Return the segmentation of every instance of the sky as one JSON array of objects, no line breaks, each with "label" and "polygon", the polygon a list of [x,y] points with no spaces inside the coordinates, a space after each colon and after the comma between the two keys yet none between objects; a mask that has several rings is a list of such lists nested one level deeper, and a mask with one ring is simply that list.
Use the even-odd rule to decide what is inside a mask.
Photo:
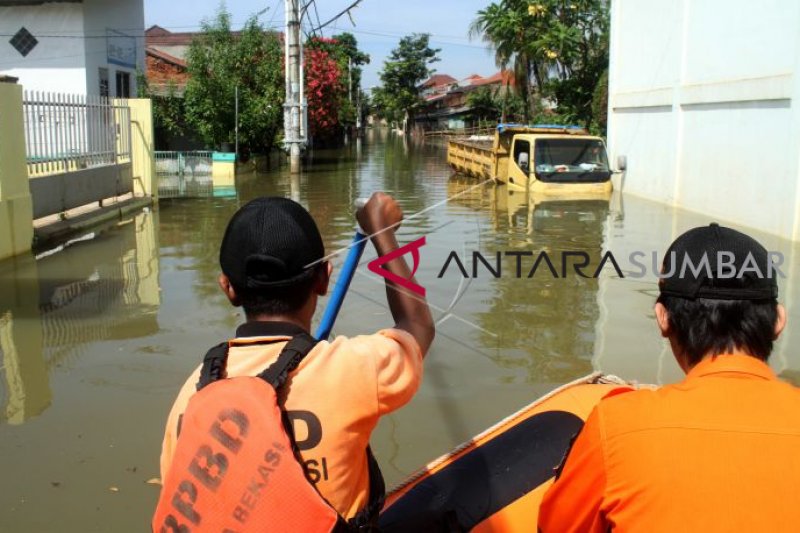
[{"label": "sky", "polygon": [[[351,12],[355,27],[346,15],[322,31],[326,37],[344,31],[354,33],[360,48],[371,56],[371,63],[364,67],[363,85],[366,90],[380,84],[379,73],[385,60],[402,36],[412,33],[431,33],[431,46],[441,49],[440,60],[432,65],[438,73],[449,74],[458,80],[473,74],[488,76],[498,71],[492,54],[479,39],[469,40],[468,29],[478,10],[490,4],[491,0],[364,0]],[[220,4],[219,0],[145,0],[145,18],[147,28],[155,24],[173,31],[198,31],[201,19],[212,17]],[[236,30],[249,16],[267,8],[266,12],[259,17],[263,24],[282,29],[284,0],[228,0],[227,6]],[[325,22],[351,4],[353,0],[316,0],[320,21]],[[311,12],[312,20],[317,26],[317,14]]]}]

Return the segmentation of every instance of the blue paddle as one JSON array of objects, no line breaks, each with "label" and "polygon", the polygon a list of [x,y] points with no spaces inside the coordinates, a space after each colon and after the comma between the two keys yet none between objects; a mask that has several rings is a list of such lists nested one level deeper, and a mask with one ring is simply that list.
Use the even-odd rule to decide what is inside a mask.
[{"label": "blue paddle", "polygon": [[[360,260],[368,240],[367,236],[357,227],[352,243],[332,292],[315,336],[320,341],[328,339]],[[357,209],[363,208],[367,200],[359,197],[355,203]]]}]

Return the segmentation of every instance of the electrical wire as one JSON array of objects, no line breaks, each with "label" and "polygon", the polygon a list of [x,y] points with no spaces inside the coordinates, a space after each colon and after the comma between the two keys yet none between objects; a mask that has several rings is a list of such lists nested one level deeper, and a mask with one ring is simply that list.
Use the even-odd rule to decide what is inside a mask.
[{"label": "electrical wire", "polygon": [[[431,43],[445,45],[487,50],[490,46],[461,42],[454,42],[447,40],[439,35],[426,32],[421,32],[429,34]],[[345,30],[351,33],[374,36],[396,39],[403,37],[408,34],[398,33],[388,33],[384,31],[377,31],[353,28],[348,28]],[[38,39],[82,39],[86,40],[95,38],[100,39],[108,39],[109,35],[87,35],[83,36],[77,35],[33,35]],[[129,35],[109,36],[112,38],[124,38],[147,39],[147,35],[143,34],[141,35]],[[263,29],[269,29],[273,30],[282,29],[282,25],[265,25]],[[14,34],[0,34],[0,38],[5,37],[13,37]],[[313,32],[320,29],[312,25],[310,29]],[[200,35],[204,32],[195,32],[195,35]],[[339,27],[334,25],[335,29]]]},{"label": "electrical wire", "polygon": [[349,5],[349,6],[327,21],[323,24],[319,25],[315,30],[320,30],[330,24],[336,22],[340,18],[345,15],[350,16],[350,11],[356,7],[360,4],[362,0],[356,0]]}]

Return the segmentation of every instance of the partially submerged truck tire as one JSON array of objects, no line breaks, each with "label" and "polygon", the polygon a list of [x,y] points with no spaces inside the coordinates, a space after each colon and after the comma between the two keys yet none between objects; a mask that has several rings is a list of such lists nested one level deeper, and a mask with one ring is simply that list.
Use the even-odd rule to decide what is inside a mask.
[{"label": "partially submerged truck tire", "polygon": [[493,136],[476,136],[452,139],[448,144],[447,163],[457,172],[479,179],[489,179],[506,184],[512,189],[562,196],[594,194],[607,195],[612,191],[611,179],[612,171],[609,165],[603,138],[589,135],[586,130],[575,126],[545,125],[526,126],[511,124],[499,124]]}]

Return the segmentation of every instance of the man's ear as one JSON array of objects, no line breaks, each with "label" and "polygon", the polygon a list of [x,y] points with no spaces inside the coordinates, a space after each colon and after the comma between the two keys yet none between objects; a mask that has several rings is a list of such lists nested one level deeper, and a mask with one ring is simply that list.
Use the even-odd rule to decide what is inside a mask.
[{"label": "man's ear", "polygon": [[333,268],[331,262],[325,261],[317,271],[317,279],[314,290],[319,296],[323,296],[327,294]]},{"label": "man's ear", "polygon": [[230,281],[228,277],[223,273],[221,273],[218,278],[218,283],[222,291],[226,296],[232,305],[236,307],[241,306],[241,301]]},{"label": "man's ear", "polygon": [[777,313],[775,325],[774,330],[774,339],[776,339],[780,336],[786,325],[787,321],[787,317],[785,307],[781,304],[777,304]]},{"label": "man's ear", "polygon": [[662,337],[668,337],[671,333],[670,323],[669,318],[669,314],[665,307],[662,303],[658,302],[655,305],[654,309],[656,317],[656,321],[660,330]]}]

